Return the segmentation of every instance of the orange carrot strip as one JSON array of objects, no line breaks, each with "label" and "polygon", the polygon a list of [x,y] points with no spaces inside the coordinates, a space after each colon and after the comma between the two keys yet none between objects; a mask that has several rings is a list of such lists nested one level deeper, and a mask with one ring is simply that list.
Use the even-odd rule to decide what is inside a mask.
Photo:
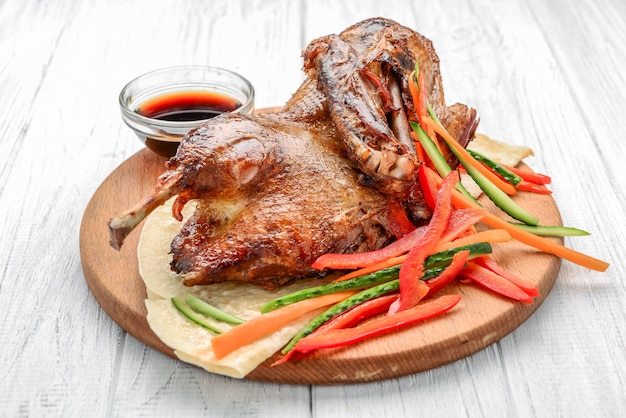
[{"label": "orange carrot strip", "polygon": [[[417,84],[415,80],[416,79],[415,75],[415,71],[412,71],[409,76],[409,91],[417,114],[418,110],[419,102],[419,92]],[[419,124],[419,119],[418,122]]]},{"label": "orange carrot strip", "polygon": [[440,244],[436,247],[435,252],[441,252],[449,249],[482,242],[495,243],[508,242],[511,238],[511,234],[507,231],[503,229],[490,229],[465,236],[450,242]]},{"label": "orange carrot strip", "polygon": [[[481,222],[497,229],[504,229],[510,233],[513,238],[523,243],[550,254],[555,255],[579,265],[596,271],[603,272],[608,268],[610,264],[606,262],[564,246],[521,229],[510,223],[509,223],[484,209],[485,215]],[[452,202],[454,207],[459,208],[464,208],[477,207],[477,204],[468,199],[455,189],[452,189]],[[427,175],[440,185],[443,181],[439,175],[429,168],[425,168]]]},{"label": "orange carrot strip", "polygon": [[449,146],[452,147],[463,156],[463,160],[472,165],[475,169],[479,171],[500,189],[509,195],[514,195],[516,191],[515,187],[503,180],[481,163],[477,161],[448,133],[446,129],[436,123],[436,122],[429,118],[422,118],[425,124],[432,128],[437,134],[441,135]]},{"label": "orange carrot strip", "polygon": [[395,266],[402,263],[406,258],[406,254],[390,258],[377,263],[351,272],[337,278],[332,282],[337,282],[350,279],[356,277],[374,272],[382,269]]},{"label": "orange carrot strip", "polygon": [[482,222],[495,228],[499,228],[507,230],[513,238],[528,245],[543,251],[560,257],[582,266],[596,271],[603,272],[609,267],[609,263],[579,252],[544,238],[523,230],[497,217],[496,215],[489,213]]},{"label": "orange carrot strip", "polygon": [[414,70],[409,77],[409,89],[416,113],[418,123],[434,143],[437,149],[441,152],[441,148],[436,136],[431,128],[421,122],[421,118],[429,118],[427,110],[427,101],[424,77],[423,71],[421,71],[416,75]]},{"label": "orange carrot strip", "polygon": [[[417,78],[418,84],[420,104],[420,110],[418,113],[420,120],[420,122],[423,117],[431,119],[428,113],[428,102],[425,84],[425,80],[424,71],[420,70]],[[435,133],[432,128],[427,125],[420,123],[420,124],[426,133],[431,139],[440,153],[442,152],[441,145],[440,147],[439,141]]]},{"label": "orange carrot strip", "polygon": [[211,343],[216,358],[220,359],[239,348],[251,343],[259,339],[269,335],[285,326],[290,322],[297,319],[301,316],[319,308],[336,303],[354,294],[356,292],[350,291],[324,295],[316,298],[308,299],[286,306],[285,307],[256,317],[242,324],[236,326],[230,330],[212,338]]},{"label": "orange carrot strip", "polygon": [[427,163],[427,157],[425,152],[418,138],[416,133],[412,131],[410,135],[414,142],[415,149],[417,157],[420,162]]}]

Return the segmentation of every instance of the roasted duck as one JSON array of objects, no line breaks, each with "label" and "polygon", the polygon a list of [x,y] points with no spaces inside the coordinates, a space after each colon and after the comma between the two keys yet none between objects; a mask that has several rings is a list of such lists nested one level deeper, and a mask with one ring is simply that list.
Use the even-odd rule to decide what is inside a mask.
[{"label": "roasted duck", "polygon": [[318,256],[328,252],[353,252],[377,249],[394,239],[390,203],[401,205],[415,222],[427,220],[429,213],[417,186],[416,173],[419,164],[409,132],[408,120],[414,120],[415,111],[408,90],[408,78],[417,60],[425,72],[429,103],[446,128],[464,145],[474,136],[477,123],[475,111],[461,104],[446,107],[436,53],[430,41],[413,31],[389,20],[378,18],[360,22],[341,33],[314,40],[304,51],[306,80],[280,112],[255,115],[224,114],[211,120],[185,137],[151,195],[131,209],[110,221],[111,245],[117,249],[136,225],[155,208],[174,196],[173,216],[182,221],[181,209],[193,199],[197,207],[171,245],[173,271],[183,273],[185,285],[209,284],[229,280],[245,281],[271,289],[312,273],[311,265]]}]

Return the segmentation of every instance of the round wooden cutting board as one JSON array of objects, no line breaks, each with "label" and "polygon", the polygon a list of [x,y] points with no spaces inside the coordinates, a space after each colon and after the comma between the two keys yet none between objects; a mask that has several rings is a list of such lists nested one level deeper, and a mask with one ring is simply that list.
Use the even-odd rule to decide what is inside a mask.
[{"label": "round wooden cutting board", "polygon": [[[539,307],[551,290],[560,269],[561,259],[535,250],[522,244],[512,241],[494,247],[494,257],[513,273],[534,283],[541,292],[541,297],[529,306],[502,298],[474,285],[461,283],[452,285],[445,291],[464,296],[458,306],[442,317],[344,349],[323,350],[300,360],[291,361],[275,367],[270,366],[281,356],[277,353],[254,370],[245,378],[273,382],[304,384],[329,384],[352,383],[380,380],[416,373],[444,365],[472,354],[497,341],[515,329]],[[105,312],[126,331],[149,346],[173,357],[173,351],[161,342],[148,326],[145,307],[146,291],[138,270],[136,250],[141,226],[130,235],[119,252],[110,247],[107,223],[111,217],[125,210],[150,193],[158,176],[164,171],[165,159],[145,149],[131,157],[110,174],[96,191],[85,210],[80,232],[80,251],[85,278],[94,296]],[[520,204],[538,216],[542,225],[561,225],[560,214],[551,196],[520,192],[515,198]],[[563,239],[553,238],[562,244]],[[491,202],[483,202],[488,208]]]}]

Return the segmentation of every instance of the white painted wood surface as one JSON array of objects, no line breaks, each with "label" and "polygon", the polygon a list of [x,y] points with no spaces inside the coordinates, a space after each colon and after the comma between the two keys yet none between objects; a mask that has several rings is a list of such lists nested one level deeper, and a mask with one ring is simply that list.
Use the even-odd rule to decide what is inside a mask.
[{"label": "white painted wood surface", "polygon": [[[484,416],[489,417],[626,416],[626,275],[623,252],[626,244],[624,176],[626,117],[626,4],[621,0],[488,1],[376,2],[245,0],[193,1],[70,1],[0,0],[0,285],[0,416],[208,416],[315,417]],[[120,330],[99,307],[86,287],[79,255],[78,232],[83,210],[92,194],[107,174],[142,146],[121,120],[116,99],[127,80],[150,69],[179,64],[209,64],[230,68],[247,76],[256,86],[258,108],[284,103],[302,80],[300,52],[312,38],[336,32],[366,17],[386,16],[414,28],[433,40],[440,57],[448,102],[461,101],[477,108],[481,118],[480,131],[511,143],[529,145],[537,154],[528,164],[552,175],[554,195],[566,224],[590,230],[592,237],[567,239],[568,245],[613,263],[604,275],[564,262],[554,290],[538,312],[512,334],[471,357],[425,373],[377,383],[342,386],[292,386],[243,381],[213,375],[161,355]]]}]

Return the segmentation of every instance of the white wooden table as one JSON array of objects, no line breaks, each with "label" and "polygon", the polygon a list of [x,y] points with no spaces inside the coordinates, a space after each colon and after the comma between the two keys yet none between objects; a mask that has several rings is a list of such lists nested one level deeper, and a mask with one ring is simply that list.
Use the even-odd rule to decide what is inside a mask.
[{"label": "white wooden table", "polygon": [[[626,4],[622,0],[486,1],[321,1],[241,0],[156,2],[150,1],[70,1],[0,0],[0,251],[0,416],[261,416],[265,417],[534,416],[625,416],[626,410],[626,275],[623,252],[626,247],[625,139],[626,125]],[[291,386],[239,380],[213,375],[160,354],[121,330],[102,310],[89,291],[80,265],[78,232],[85,205],[106,175],[143,146],[121,120],[116,97],[128,79],[155,68],[183,64],[208,64],[230,68],[247,76],[256,87],[258,108],[283,104],[303,79],[300,51],[315,37],[339,31],[364,18],[384,15],[431,37],[440,56],[448,102],[461,101],[477,108],[481,119],[479,131],[510,143],[529,145],[537,154],[527,163],[553,177],[552,189],[565,224],[589,230],[593,236],[566,240],[567,245],[613,263],[604,275],[564,262],[555,287],[541,308],[512,334],[472,356],[432,371],[387,381],[347,386]]]}]

